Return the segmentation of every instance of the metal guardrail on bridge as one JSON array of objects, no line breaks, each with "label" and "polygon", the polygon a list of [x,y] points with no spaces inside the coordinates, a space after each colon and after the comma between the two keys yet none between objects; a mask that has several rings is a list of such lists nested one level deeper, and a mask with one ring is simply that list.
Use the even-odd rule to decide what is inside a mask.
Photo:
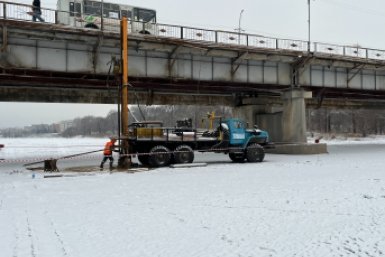
[{"label": "metal guardrail on bridge", "polygon": [[[253,34],[241,33],[218,30],[213,30],[174,25],[156,23],[151,25],[151,32],[154,36],[215,43],[251,47],[265,49],[270,49],[294,51],[304,52],[308,52],[308,42],[303,40],[283,39],[262,36]],[[358,46],[345,46],[333,44],[315,42],[311,42],[310,47],[310,51],[317,54],[333,56],[342,56],[352,58],[356,58],[385,61],[385,50],[365,48]],[[0,19],[13,20],[32,21],[32,6],[23,4],[0,1]],[[59,24],[58,17],[61,13],[70,13],[51,9],[41,8],[42,13],[41,15],[46,23]],[[119,31],[119,19],[105,19],[101,18],[98,25],[105,31]],[[130,22],[129,33],[133,34],[145,31],[145,24],[140,22]],[[84,28],[85,22],[81,18],[71,27],[78,28]],[[71,13],[73,15],[78,13]]]}]

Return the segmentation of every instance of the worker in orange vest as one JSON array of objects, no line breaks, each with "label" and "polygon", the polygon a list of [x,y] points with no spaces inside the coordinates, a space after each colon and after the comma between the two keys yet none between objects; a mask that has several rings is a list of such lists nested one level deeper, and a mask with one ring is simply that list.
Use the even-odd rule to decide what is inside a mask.
[{"label": "worker in orange vest", "polygon": [[103,153],[104,155],[103,159],[100,165],[100,168],[103,169],[104,164],[109,158],[110,162],[110,169],[112,169],[113,161],[113,156],[112,154],[115,147],[116,139],[116,138],[111,137],[110,140],[105,145]]}]

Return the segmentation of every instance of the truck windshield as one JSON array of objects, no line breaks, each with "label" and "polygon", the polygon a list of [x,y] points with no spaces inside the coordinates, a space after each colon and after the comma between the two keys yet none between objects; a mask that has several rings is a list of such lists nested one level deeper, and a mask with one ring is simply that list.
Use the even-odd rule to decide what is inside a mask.
[{"label": "truck windshield", "polygon": [[134,8],[134,17],[135,21],[146,22],[146,23],[148,22],[155,23],[156,21],[156,12],[152,10],[138,8]]},{"label": "truck windshield", "polygon": [[240,121],[236,120],[238,121],[233,121],[233,127],[236,128],[241,129],[245,129],[246,127],[245,123],[241,121]]}]

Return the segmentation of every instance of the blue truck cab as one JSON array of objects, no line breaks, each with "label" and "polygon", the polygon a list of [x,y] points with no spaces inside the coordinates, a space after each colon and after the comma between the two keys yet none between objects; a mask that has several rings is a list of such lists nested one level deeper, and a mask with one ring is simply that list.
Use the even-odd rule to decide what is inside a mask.
[{"label": "blue truck cab", "polygon": [[267,131],[264,131],[257,128],[249,129],[247,123],[239,119],[233,118],[220,121],[221,122],[220,129],[221,127],[222,138],[224,141],[228,141],[229,151],[229,158],[235,162],[242,162],[246,159],[250,162],[259,162],[263,161],[265,154],[265,148],[274,148],[274,144],[269,141],[269,135]]},{"label": "blue truck cab", "polygon": [[[222,121],[222,126],[223,127],[227,127],[229,131],[229,144],[233,146],[241,146],[246,147],[250,143],[256,143],[266,148],[270,148],[274,146],[269,140],[269,135],[267,131],[261,130],[257,128],[249,129],[247,128],[247,124],[243,121],[239,119],[231,118],[233,119],[226,119]],[[224,123],[226,126],[223,125]]]}]

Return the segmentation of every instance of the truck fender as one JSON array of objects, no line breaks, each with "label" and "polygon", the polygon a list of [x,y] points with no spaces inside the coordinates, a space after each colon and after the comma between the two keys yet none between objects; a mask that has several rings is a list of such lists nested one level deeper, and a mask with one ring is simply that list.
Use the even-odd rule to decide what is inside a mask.
[{"label": "truck fender", "polygon": [[247,148],[247,146],[253,143],[255,143],[259,144],[263,143],[261,139],[256,137],[257,136],[251,136],[253,137],[249,137],[243,145],[242,148],[245,149]]}]

